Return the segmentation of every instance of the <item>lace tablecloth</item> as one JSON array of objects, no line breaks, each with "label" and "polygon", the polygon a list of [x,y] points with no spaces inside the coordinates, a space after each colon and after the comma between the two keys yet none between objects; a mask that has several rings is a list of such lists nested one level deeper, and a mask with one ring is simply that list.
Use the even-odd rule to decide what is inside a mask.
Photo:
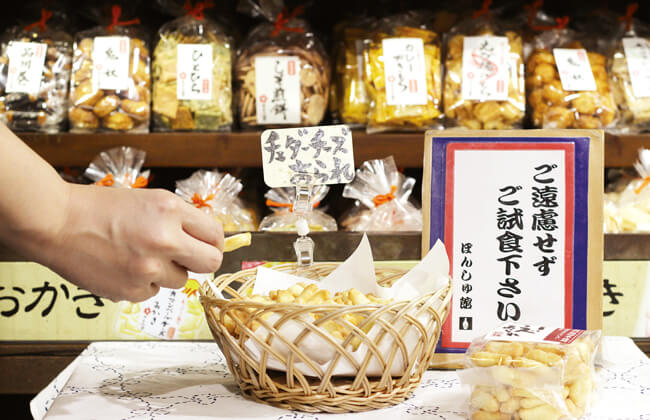
[{"label": "lace tablecloth", "polygon": [[[92,344],[67,368],[31,402],[32,415],[38,420],[91,418],[96,419],[186,419],[335,419],[464,419],[469,390],[460,385],[457,374],[453,371],[427,371],[420,386],[410,399],[394,407],[362,413],[335,415],[292,412],[249,401],[242,397],[218,347],[211,343],[163,342],[98,342]],[[598,365],[599,387],[593,412],[589,418],[601,420],[640,419],[650,420],[650,362],[628,337],[604,337],[601,360]]]}]

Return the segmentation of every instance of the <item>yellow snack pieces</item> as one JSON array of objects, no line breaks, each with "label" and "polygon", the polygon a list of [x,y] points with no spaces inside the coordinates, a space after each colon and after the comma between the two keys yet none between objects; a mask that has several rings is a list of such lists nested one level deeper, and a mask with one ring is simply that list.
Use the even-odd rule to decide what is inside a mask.
[{"label": "yellow snack pieces", "polygon": [[339,113],[343,122],[349,124],[366,124],[370,105],[370,101],[364,80],[363,55],[363,45],[368,33],[363,29],[350,27],[343,30],[344,32],[341,51],[338,53],[336,65],[336,89],[331,90],[336,93],[334,99],[336,103],[336,109]]},{"label": "yellow snack pieces", "polygon": [[252,234],[249,232],[238,234],[225,238],[224,245],[224,252],[230,252],[242,247],[249,246],[251,243],[251,235]]}]

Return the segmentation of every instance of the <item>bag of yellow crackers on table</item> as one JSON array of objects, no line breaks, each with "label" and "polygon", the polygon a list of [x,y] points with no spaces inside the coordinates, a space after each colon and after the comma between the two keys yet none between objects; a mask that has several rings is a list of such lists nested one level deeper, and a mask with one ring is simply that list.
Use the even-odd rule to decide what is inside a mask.
[{"label": "bag of yellow crackers on table", "polygon": [[470,407],[470,418],[474,420],[503,419],[538,420],[577,419],[586,414],[590,409],[595,382],[594,358],[600,344],[601,332],[536,326],[521,324],[506,324],[479,338],[473,340],[465,355],[465,369],[458,372],[461,382],[471,386]]}]

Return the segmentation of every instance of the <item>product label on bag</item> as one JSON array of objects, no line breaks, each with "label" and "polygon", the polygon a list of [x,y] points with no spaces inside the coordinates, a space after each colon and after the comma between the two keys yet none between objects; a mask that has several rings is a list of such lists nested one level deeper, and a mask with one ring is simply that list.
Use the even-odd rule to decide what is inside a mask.
[{"label": "product label on bag", "polygon": [[382,41],[386,90],[386,100],[388,105],[427,105],[427,91],[423,42],[421,38],[387,38]]},{"label": "product label on bag", "polygon": [[47,45],[43,43],[21,42],[10,42],[7,51],[9,62],[6,91],[8,93],[19,93],[36,94],[39,92],[44,65],[47,48]]},{"label": "product label on bag", "polygon": [[583,334],[583,330],[563,328],[552,328],[541,326],[534,326],[526,324],[518,324],[514,323],[503,325],[493,330],[485,337],[486,341],[498,340],[503,341],[529,342],[540,343],[563,344],[569,344],[573,342]]},{"label": "product label on bag", "polygon": [[588,58],[587,52],[583,49],[568,49],[554,48],[553,52],[563,89],[567,91],[596,91],[596,85],[592,70]]},{"label": "product label on bag", "polygon": [[123,90],[129,88],[129,38],[120,36],[107,36],[105,37],[95,37],[93,45],[93,74],[92,79],[93,85],[93,89]]},{"label": "product label on bag", "polygon": [[507,55],[509,48],[507,37],[487,36],[480,36],[476,37],[464,37],[463,44],[462,80],[461,90],[464,99],[475,100],[506,100],[508,96],[509,73]]},{"label": "product label on bag", "polygon": [[624,50],[631,81],[632,88],[634,95],[639,98],[646,97],[650,97],[650,43],[645,38],[623,38],[623,44]]},{"label": "product label on bag", "polygon": [[365,85],[363,82],[364,78],[364,63],[363,59],[364,45],[364,40],[355,40],[355,54],[357,70],[357,90],[353,93],[359,94],[358,101],[365,104],[368,100],[368,97]]},{"label": "product label on bag", "polygon": [[259,124],[299,124],[301,120],[300,79],[300,58],[295,56],[260,56],[255,58],[256,117]]},{"label": "product label on bag", "polygon": [[181,100],[210,100],[212,97],[212,71],[213,69],[212,46],[208,44],[179,44],[177,47],[177,98]]}]

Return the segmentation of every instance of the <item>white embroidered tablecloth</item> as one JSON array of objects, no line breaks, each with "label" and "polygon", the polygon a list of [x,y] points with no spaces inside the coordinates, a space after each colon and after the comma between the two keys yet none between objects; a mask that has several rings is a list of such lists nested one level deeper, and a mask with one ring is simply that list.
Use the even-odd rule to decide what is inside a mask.
[{"label": "white embroidered tablecloth", "polygon": [[[292,412],[249,401],[242,397],[218,347],[211,343],[164,342],[98,342],[92,344],[66,369],[31,402],[31,411],[35,419],[190,419],[349,419],[464,419],[469,390],[460,385],[457,374],[453,371],[427,371],[420,386],[411,398],[394,407],[362,413],[334,415]],[[589,419],[614,420],[629,419],[650,420],[650,362],[628,337],[604,337],[602,349],[602,359],[599,363],[599,387],[594,408]]]}]

